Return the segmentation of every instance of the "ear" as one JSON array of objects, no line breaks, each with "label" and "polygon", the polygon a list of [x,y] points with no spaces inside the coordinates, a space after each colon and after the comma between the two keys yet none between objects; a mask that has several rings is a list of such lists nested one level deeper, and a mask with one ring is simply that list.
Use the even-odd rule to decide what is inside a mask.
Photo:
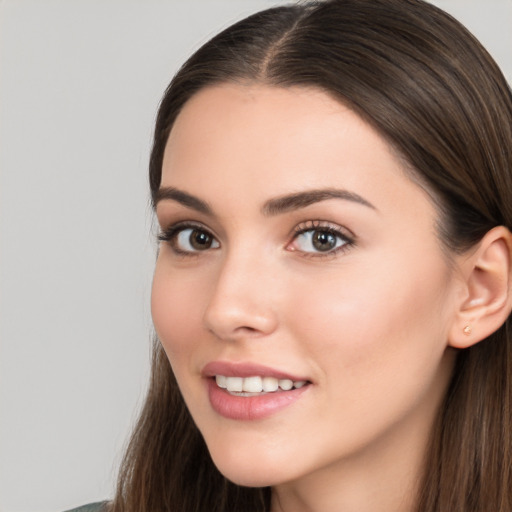
[{"label": "ear", "polygon": [[466,348],[473,345],[486,338],[501,327],[508,317],[512,308],[511,270],[512,248],[512,235],[508,229],[501,225],[489,231],[482,239],[470,256],[464,260],[461,266],[464,291],[457,306],[456,316],[449,333],[448,344],[455,348]]}]

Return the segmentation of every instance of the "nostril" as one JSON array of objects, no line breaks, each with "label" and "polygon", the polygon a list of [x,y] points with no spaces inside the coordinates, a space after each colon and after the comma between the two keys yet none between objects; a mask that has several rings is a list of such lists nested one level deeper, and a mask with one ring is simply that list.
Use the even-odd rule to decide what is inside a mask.
[{"label": "nostril", "polygon": [[246,326],[243,326],[239,327],[235,330],[242,331],[253,332],[257,332],[257,329],[253,328],[255,327]]}]

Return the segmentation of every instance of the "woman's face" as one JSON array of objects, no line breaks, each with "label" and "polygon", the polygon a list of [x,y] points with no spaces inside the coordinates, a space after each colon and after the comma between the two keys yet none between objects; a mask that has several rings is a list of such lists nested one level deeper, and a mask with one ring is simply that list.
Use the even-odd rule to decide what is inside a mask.
[{"label": "woman's face", "polygon": [[240,484],[260,486],[309,481],[339,472],[380,471],[387,477],[386,460],[417,465],[452,370],[453,356],[446,346],[460,284],[441,247],[436,232],[436,212],[426,193],[407,176],[402,164],[384,140],[354,112],[319,90],[251,85],[221,85],[200,91],[187,103],[177,119],[166,146],[157,212],[162,236],[152,290],[152,311],[156,330],[169,359],[190,412],[203,435],[216,465],[228,478]]}]

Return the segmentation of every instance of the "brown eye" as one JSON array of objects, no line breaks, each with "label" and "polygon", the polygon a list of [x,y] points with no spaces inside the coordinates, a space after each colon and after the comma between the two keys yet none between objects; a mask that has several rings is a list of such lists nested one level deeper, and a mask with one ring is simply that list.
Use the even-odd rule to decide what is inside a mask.
[{"label": "brown eye", "polygon": [[337,240],[335,235],[329,232],[323,231],[314,231],[312,237],[312,244],[315,249],[321,252],[330,251],[336,247]]},{"label": "brown eye", "polygon": [[291,245],[292,250],[298,251],[312,255],[333,254],[340,250],[353,244],[353,241],[343,234],[340,230],[329,227],[318,226],[309,228],[301,229],[296,235]]},{"label": "brown eye", "polygon": [[197,230],[193,230],[189,236],[189,240],[190,244],[194,249],[199,250],[204,250],[210,248],[213,242],[213,238],[207,233],[202,231]]},{"label": "brown eye", "polygon": [[220,243],[209,233],[207,231],[196,228],[184,228],[177,232],[173,241],[173,245],[178,252],[193,252],[204,251],[210,249],[218,248]]}]

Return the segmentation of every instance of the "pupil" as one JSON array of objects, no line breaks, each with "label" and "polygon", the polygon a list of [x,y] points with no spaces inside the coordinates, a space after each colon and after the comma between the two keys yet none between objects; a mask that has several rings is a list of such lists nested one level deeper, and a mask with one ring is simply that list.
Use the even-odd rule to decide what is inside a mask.
[{"label": "pupil", "polygon": [[210,247],[212,242],[211,237],[206,233],[198,230],[194,230],[191,234],[190,238],[190,242],[192,246],[196,249],[202,250],[206,249]]},{"label": "pupil", "polygon": [[316,249],[320,251],[326,251],[330,250],[334,248],[336,244],[336,237],[332,234],[328,232],[322,231],[316,231],[313,236],[313,244]]}]

